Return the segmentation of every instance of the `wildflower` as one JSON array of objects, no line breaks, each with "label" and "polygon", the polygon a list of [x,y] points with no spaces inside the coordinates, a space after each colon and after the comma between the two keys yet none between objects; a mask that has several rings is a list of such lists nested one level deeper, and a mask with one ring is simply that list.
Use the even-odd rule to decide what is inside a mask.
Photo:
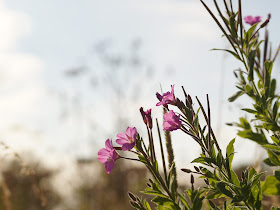
[{"label": "wildflower", "polygon": [[160,95],[157,91],[156,95],[160,102],[157,103],[156,106],[164,105],[165,107],[168,103],[169,104],[175,105],[176,104],[176,100],[174,94],[174,85],[171,85],[171,92],[169,92],[169,91],[165,93],[162,95]]},{"label": "wildflower", "polygon": [[98,151],[98,160],[105,165],[105,169],[108,174],[110,174],[114,167],[114,163],[118,158],[119,160],[120,156],[115,150],[113,147],[112,142],[112,140],[108,139],[107,139],[105,143],[105,147],[107,148],[103,148]]},{"label": "wildflower", "polygon": [[144,122],[151,130],[152,126],[152,120],[151,113],[151,109],[149,109],[145,112],[143,109],[143,107],[141,107],[140,110],[140,112],[142,116]]},{"label": "wildflower", "polygon": [[164,120],[165,120],[163,124],[164,129],[162,130],[166,130],[171,131],[179,129],[182,122],[180,120],[180,114],[178,115],[175,114],[174,111],[170,110],[168,113],[164,114]]},{"label": "wildflower", "polygon": [[130,150],[135,146],[136,137],[137,133],[137,131],[135,127],[129,127],[126,129],[126,133],[121,133],[117,134],[118,139],[116,139],[116,143],[122,146],[122,149],[123,151]]},{"label": "wildflower", "polygon": [[251,16],[248,16],[244,17],[245,22],[248,24],[253,25],[259,22],[261,22],[261,18],[263,17],[259,16],[253,17]]}]

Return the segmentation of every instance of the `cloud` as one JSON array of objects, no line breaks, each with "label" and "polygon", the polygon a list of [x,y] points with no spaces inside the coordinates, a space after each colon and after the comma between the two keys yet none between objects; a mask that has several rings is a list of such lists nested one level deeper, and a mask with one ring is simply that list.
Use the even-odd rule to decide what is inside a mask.
[{"label": "cloud", "polygon": [[[8,142],[12,142],[18,140],[22,142],[32,138],[32,135],[26,135],[21,132],[24,131],[25,133],[36,132],[33,119],[42,114],[39,104],[42,106],[43,96],[46,95],[45,90],[40,78],[44,65],[41,59],[31,54],[18,51],[21,39],[31,33],[32,27],[31,18],[26,14],[8,9],[5,5],[3,1],[0,1],[0,114],[1,118],[0,123],[1,140]],[[16,135],[16,131],[10,128],[16,125],[21,125],[24,129],[20,131],[21,135]]]},{"label": "cloud", "polygon": [[20,12],[13,11],[9,9],[5,6],[3,1],[0,1],[0,52],[3,51],[12,50],[16,48],[21,38],[30,33],[31,29],[31,21],[29,17],[25,14]]}]

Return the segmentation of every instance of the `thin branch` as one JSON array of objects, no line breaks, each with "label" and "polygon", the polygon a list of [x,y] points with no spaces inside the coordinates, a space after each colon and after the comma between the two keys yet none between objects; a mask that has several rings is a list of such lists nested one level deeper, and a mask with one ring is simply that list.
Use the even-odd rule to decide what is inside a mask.
[{"label": "thin branch", "polygon": [[234,50],[238,56],[240,58],[239,54],[234,45],[232,41],[224,29],[220,23],[217,19],[212,12],[203,1],[204,0],[200,0],[201,2],[209,13],[220,28],[224,34],[227,38]]}]

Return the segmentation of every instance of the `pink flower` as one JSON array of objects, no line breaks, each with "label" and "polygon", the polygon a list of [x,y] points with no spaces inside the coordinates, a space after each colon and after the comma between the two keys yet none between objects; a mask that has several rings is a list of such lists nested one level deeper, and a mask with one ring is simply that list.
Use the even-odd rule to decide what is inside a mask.
[{"label": "pink flower", "polygon": [[123,151],[130,150],[135,146],[136,137],[137,133],[137,131],[135,127],[129,127],[126,129],[126,133],[121,133],[117,134],[118,139],[116,139],[116,143],[122,146],[122,149]]},{"label": "pink flower", "polygon": [[144,123],[151,129],[153,125],[152,124],[151,109],[149,109],[145,112],[143,109],[143,107],[141,107],[140,110],[140,112],[142,116]]},{"label": "pink flower", "polygon": [[168,113],[164,114],[164,120],[165,120],[163,124],[164,129],[162,130],[166,130],[171,131],[179,129],[182,122],[180,120],[180,114],[178,115],[175,114],[174,111],[170,110]]},{"label": "pink flower", "polygon": [[156,106],[164,105],[165,107],[168,103],[169,104],[175,105],[176,104],[176,100],[174,94],[174,85],[171,85],[171,94],[169,91],[165,93],[162,95],[160,95],[157,91],[156,95],[160,102],[157,103]]},{"label": "pink flower", "polygon": [[115,150],[113,147],[112,142],[112,140],[108,139],[107,139],[105,143],[105,147],[107,148],[103,148],[98,151],[98,160],[105,165],[105,169],[108,174],[110,174],[114,167],[114,163],[118,158],[119,160],[120,156]]},{"label": "pink flower", "polygon": [[261,22],[261,16],[251,17],[253,16],[248,16],[244,17],[245,22],[248,24],[253,25],[259,22]]}]

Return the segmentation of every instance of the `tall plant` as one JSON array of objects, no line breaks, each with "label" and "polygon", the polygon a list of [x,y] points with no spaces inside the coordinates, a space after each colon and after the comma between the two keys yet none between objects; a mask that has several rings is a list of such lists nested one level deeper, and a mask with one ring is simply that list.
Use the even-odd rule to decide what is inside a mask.
[{"label": "tall plant", "polygon": [[[180,192],[177,187],[175,163],[170,163],[170,168],[166,167],[161,134],[161,130],[156,120],[157,135],[153,135],[154,125],[150,108],[146,111],[140,107],[140,111],[147,129],[147,140],[143,139],[135,127],[128,127],[125,133],[118,133],[116,141],[121,147],[114,147],[112,142],[109,138],[105,143],[106,148],[99,150],[98,155],[99,161],[104,164],[107,174],[111,172],[116,161],[120,159],[126,159],[143,163],[150,173],[152,178],[147,182],[147,188],[141,192],[155,197],[151,201],[156,204],[157,209],[191,209],[196,210],[207,206],[212,209],[262,209],[263,194],[270,195],[280,194],[280,171],[276,170],[273,176],[268,176],[263,183],[259,180],[264,172],[259,173],[251,166],[242,171],[240,179],[232,168],[232,163],[235,151],[234,146],[235,139],[231,140],[227,147],[225,152],[222,152],[211,125],[211,111],[208,94],[206,98],[207,105],[206,109],[197,97],[195,99],[199,107],[194,107],[193,98],[181,87],[185,97],[181,99],[175,97],[174,85],[172,85],[171,90],[162,94],[156,93],[158,100],[157,106],[162,106],[164,110],[164,117],[163,128],[167,140],[171,142],[170,132],[179,130],[194,140],[201,149],[201,155],[191,162],[198,165],[191,169],[184,168],[180,170],[186,173],[191,173],[190,188],[184,192]],[[268,31],[267,26],[270,19],[270,14],[265,21],[261,22],[261,17],[242,16],[241,0],[238,1],[238,11],[234,12],[231,0],[228,5],[225,0],[223,5],[226,13],[222,14],[220,6],[213,0],[220,17],[216,17],[210,8],[201,0],[204,6],[220,28],[231,45],[232,49],[224,49],[241,62],[242,67],[234,72],[238,81],[238,92],[228,99],[232,102],[242,95],[248,95],[253,100],[253,108],[242,109],[252,115],[251,123],[245,118],[240,118],[240,122],[234,124],[240,128],[238,135],[251,140],[263,146],[268,151],[268,157],[264,162],[274,167],[280,165],[280,145],[279,96],[276,92],[276,79],[272,79],[271,74],[274,62],[277,56],[278,50],[273,55],[268,43]],[[135,209],[151,209],[149,202],[129,192],[130,202]],[[160,144],[163,173],[159,170],[158,161],[159,155],[155,153],[154,142],[157,136]],[[204,179],[205,186],[194,189],[194,174],[198,174],[200,179]],[[118,150],[133,154],[135,158],[119,155]],[[223,205],[219,205],[214,201],[219,198],[225,199]],[[169,155],[174,156],[170,143],[167,149]],[[265,30],[265,38],[261,41],[260,36],[262,30]],[[242,20],[251,25],[246,31]],[[174,111],[175,106],[179,112]]]}]

